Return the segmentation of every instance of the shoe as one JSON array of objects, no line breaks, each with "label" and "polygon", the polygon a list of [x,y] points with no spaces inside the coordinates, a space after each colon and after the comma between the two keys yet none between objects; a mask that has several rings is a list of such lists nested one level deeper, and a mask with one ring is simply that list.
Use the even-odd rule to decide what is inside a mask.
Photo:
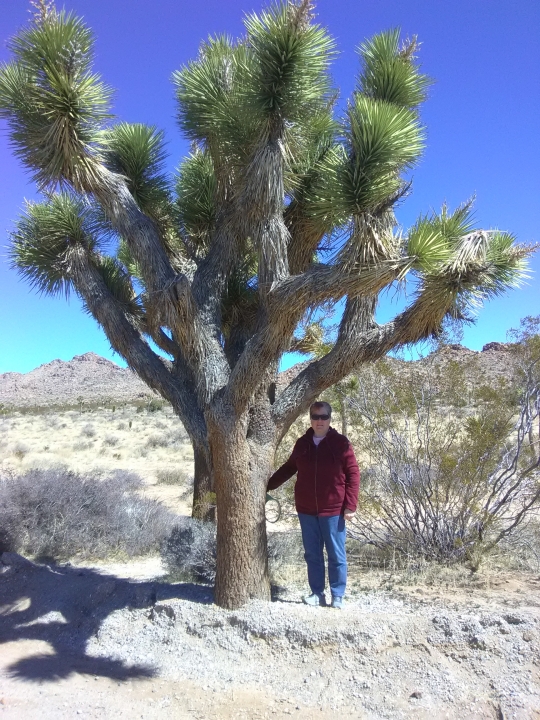
[{"label": "shoe", "polygon": [[315,607],[327,607],[326,599],[324,593],[319,594],[317,593],[313,593],[308,596],[304,596],[302,599],[303,603]]},{"label": "shoe", "polygon": [[331,607],[337,609],[342,609],[343,605],[343,598],[338,596],[332,596]]}]

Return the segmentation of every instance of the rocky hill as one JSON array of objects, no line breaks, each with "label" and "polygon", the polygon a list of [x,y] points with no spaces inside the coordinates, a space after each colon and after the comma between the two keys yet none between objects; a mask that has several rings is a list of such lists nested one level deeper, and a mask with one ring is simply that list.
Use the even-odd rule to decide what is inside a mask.
[{"label": "rocky hill", "polygon": [[131,370],[122,368],[90,351],[83,355],[77,355],[70,361],[54,360],[26,374],[11,372],[0,375],[0,404],[7,408],[54,407],[74,406],[81,404],[134,402],[148,400],[156,396]]},{"label": "rocky hill", "polygon": [[[80,404],[119,403],[145,401],[157,396],[130,370],[123,368],[93,353],[75,356],[70,362],[55,360],[25,374],[11,372],[0,375],[0,406],[7,408],[55,407],[76,406]],[[390,358],[391,364],[406,373],[409,367],[420,366],[429,372],[431,367],[457,363],[472,377],[481,378],[483,384],[493,384],[500,378],[508,377],[511,370],[512,344],[494,342],[484,346],[481,352],[474,351],[460,345],[449,345],[426,358],[411,363]],[[285,386],[306,363],[302,363],[282,373],[278,388]]]}]

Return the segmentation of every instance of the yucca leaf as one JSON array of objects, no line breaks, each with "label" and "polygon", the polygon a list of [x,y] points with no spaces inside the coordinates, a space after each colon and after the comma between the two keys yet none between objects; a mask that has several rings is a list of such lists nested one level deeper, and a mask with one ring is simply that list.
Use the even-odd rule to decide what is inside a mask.
[{"label": "yucca leaf", "polygon": [[221,165],[231,158],[246,158],[258,134],[245,99],[245,74],[249,73],[248,50],[244,44],[235,45],[228,37],[223,36],[210,39],[201,45],[198,58],[173,74],[178,104],[178,120],[181,128],[188,138],[203,143],[211,152],[215,163]]},{"label": "yucca leaf", "polygon": [[99,226],[91,207],[67,193],[54,194],[48,201],[40,203],[28,202],[11,235],[11,244],[9,251],[11,263],[35,290],[51,295],[66,294],[72,289],[73,269],[73,262],[80,249],[93,254],[97,252]]},{"label": "yucca leaf", "polygon": [[179,169],[176,186],[177,198],[176,202],[179,222],[183,234],[187,236],[194,245],[201,250],[206,249],[215,221],[217,184],[212,159],[209,153],[197,150],[185,159]]},{"label": "yucca leaf", "polygon": [[246,20],[247,40],[253,55],[253,66],[250,78],[254,102],[265,117],[275,116],[293,122],[303,122],[307,109],[327,100],[332,90],[328,69],[330,61],[334,53],[334,42],[325,29],[310,22],[307,5],[303,2],[303,6],[288,2],[273,5],[267,10],[248,16]]},{"label": "yucca leaf", "polygon": [[91,32],[80,19],[71,14],[51,12],[40,22],[35,22],[20,31],[9,44],[14,56],[13,62],[0,68],[0,116],[7,120],[10,138],[15,152],[32,172],[36,181],[43,186],[66,182],[77,186],[88,184],[94,176],[96,168],[94,153],[100,130],[105,119],[109,117],[108,108],[111,92],[91,70],[93,38]]},{"label": "yucca leaf", "polygon": [[137,317],[142,314],[142,306],[138,303],[136,294],[134,291],[130,276],[123,268],[116,258],[106,255],[97,255],[95,259],[95,265],[104,281],[110,293],[117,301],[128,316]]},{"label": "yucca leaf", "polygon": [[435,269],[440,264],[448,261],[452,251],[450,244],[440,230],[437,223],[427,217],[421,217],[409,233],[407,243],[407,253],[411,258],[415,258],[415,267],[420,270],[429,272]]},{"label": "yucca leaf", "polygon": [[171,212],[169,185],[164,170],[166,155],[164,144],[164,133],[151,126],[140,124],[120,123],[101,135],[104,148],[104,159],[110,169],[127,177],[130,191],[142,210],[158,221]]},{"label": "yucca leaf", "polygon": [[134,260],[127,243],[122,237],[121,237],[116,255],[117,260],[125,269],[128,275],[133,278],[136,278],[139,283],[144,287],[144,279],[138,265],[135,260]]},{"label": "yucca leaf", "polygon": [[399,173],[415,164],[424,146],[424,133],[415,112],[383,101],[375,100],[357,94],[348,109],[346,126],[348,162],[344,165],[341,175],[347,204],[351,213],[357,213],[372,209],[397,193],[402,185]]},{"label": "yucca leaf", "polygon": [[415,108],[425,100],[428,88],[432,81],[429,77],[419,72],[419,67],[414,61],[415,39],[399,48],[399,28],[376,35],[361,45],[359,51],[363,63],[363,67],[358,80],[358,91],[371,98],[391,103],[406,108]]}]

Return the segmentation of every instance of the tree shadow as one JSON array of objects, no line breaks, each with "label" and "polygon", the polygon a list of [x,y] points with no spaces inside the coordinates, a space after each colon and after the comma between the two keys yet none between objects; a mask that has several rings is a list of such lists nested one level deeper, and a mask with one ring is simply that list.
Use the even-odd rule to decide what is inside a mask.
[{"label": "tree shadow", "polygon": [[114,611],[125,608],[139,609],[152,608],[159,602],[170,599],[183,599],[208,605],[213,602],[213,591],[210,587],[189,583],[172,584],[156,581],[138,582],[100,573],[94,570],[57,565],[38,565],[12,553],[5,553],[0,559],[0,644],[20,640],[39,640],[49,643],[54,652],[50,654],[40,654],[20,660],[7,667],[11,676],[32,681],[52,681],[67,677],[74,673],[102,676],[121,681],[131,678],[149,678],[157,674],[154,667],[142,664],[128,664],[112,658],[91,656],[87,654],[88,641],[97,635],[104,620]]}]

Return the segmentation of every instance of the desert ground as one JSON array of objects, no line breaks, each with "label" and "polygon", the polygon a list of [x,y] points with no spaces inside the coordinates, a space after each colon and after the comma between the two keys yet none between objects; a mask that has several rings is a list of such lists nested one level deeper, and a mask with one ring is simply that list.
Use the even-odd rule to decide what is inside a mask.
[{"label": "desert ground", "polygon": [[[31,562],[15,554],[3,553],[0,566],[0,716],[7,719],[106,718],[336,718],[482,718],[527,720],[540,717],[540,568],[512,566],[490,561],[474,577],[465,569],[413,569],[371,568],[351,553],[349,590],[345,609],[308,608],[300,602],[306,585],[302,566],[284,565],[271,603],[254,601],[238,611],[227,611],[213,605],[211,586],[168,578],[160,557],[73,560],[62,564]],[[143,493],[159,500],[180,516],[189,513],[193,455],[182,426],[167,407],[121,403],[116,406],[40,411],[10,412],[0,416],[0,464],[19,474],[30,468],[64,465],[80,472],[125,470],[139,474],[144,479]],[[268,530],[297,533],[294,523],[286,518]]]}]

